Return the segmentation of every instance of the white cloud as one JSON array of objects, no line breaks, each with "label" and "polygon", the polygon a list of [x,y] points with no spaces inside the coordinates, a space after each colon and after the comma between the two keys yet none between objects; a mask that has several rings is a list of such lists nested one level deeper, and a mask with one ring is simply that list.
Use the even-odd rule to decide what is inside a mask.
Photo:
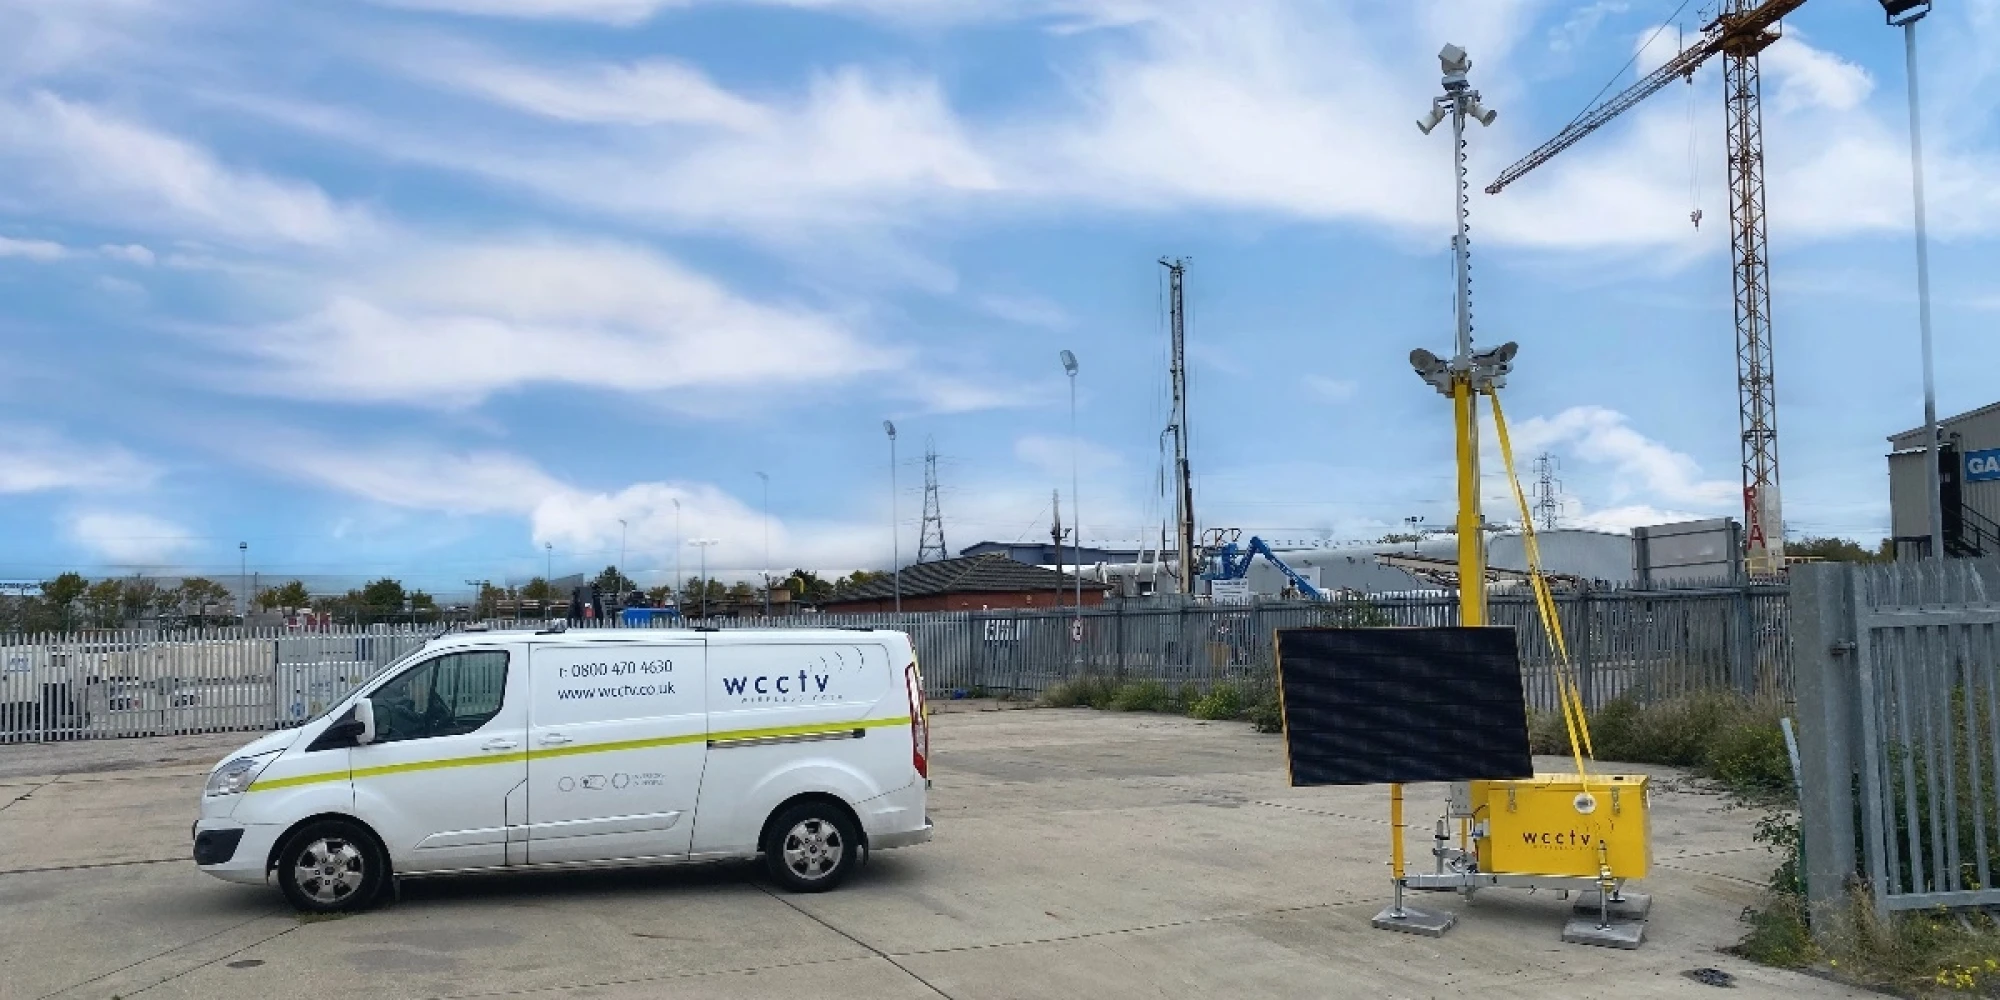
[{"label": "white cloud", "polygon": [[1311,393],[1324,400],[1334,402],[1344,402],[1352,399],[1358,389],[1358,383],[1351,379],[1339,379],[1317,374],[1306,374],[1300,379]]},{"label": "white cloud", "polygon": [[64,490],[95,492],[118,492],[139,490],[150,486],[161,474],[156,466],[116,446],[83,444],[40,427],[16,425],[0,427],[0,494]]},{"label": "white cloud", "polygon": [[1033,294],[993,294],[981,295],[976,302],[978,307],[989,314],[1010,322],[1053,330],[1066,329],[1074,325],[1074,319],[1060,304]]},{"label": "white cloud", "polygon": [[[1633,429],[1624,413],[1599,406],[1575,406],[1550,417],[1535,417],[1509,423],[1515,460],[1522,463],[1543,450],[1551,451],[1567,462],[1570,475],[1586,471],[1588,466],[1601,467],[1597,479],[1603,488],[1591,491],[1608,496],[1614,503],[1633,506],[1657,504],[1698,511],[1729,512],[1740,502],[1740,486],[1736,482],[1706,478],[1695,459]],[[1485,433],[1492,434],[1490,422]],[[1526,467],[1516,471],[1526,475]]]},{"label": "white cloud", "polygon": [[509,454],[487,451],[458,454],[409,445],[358,447],[281,434],[257,438],[240,458],[295,479],[324,486],[389,506],[464,515],[527,514],[545,499],[567,488],[530,461]]},{"label": "white cloud", "polygon": [[143,226],[175,235],[195,235],[257,246],[280,244],[323,246],[344,242],[369,225],[367,213],[338,203],[314,185],[227,166],[202,147],[94,107],[40,91],[21,103],[0,103],[0,163],[12,163],[24,192],[35,196],[38,208],[119,226]]},{"label": "white cloud", "polygon": [[1778,85],[1769,110],[1781,113],[1808,108],[1821,108],[1837,112],[1849,112],[1860,106],[1873,91],[1874,81],[1866,70],[1836,54],[1813,48],[1793,29],[1760,56],[1762,71],[1778,79]]},{"label": "white cloud", "polygon": [[660,254],[634,245],[535,238],[495,239],[485,244],[429,248],[333,290],[312,314],[251,332],[225,331],[214,340],[219,348],[247,353],[258,373],[260,391],[303,397],[402,402],[435,407],[463,407],[505,390],[532,384],[568,384],[634,392],[825,383],[901,366],[906,359],[897,350],[870,345],[830,316],[799,307],[757,304]]},{"label": "white cloud", "polygon": [[[1067,437],[1028,435],[1017,439],[1013,448],[1016,459],[1047,476],[1059,478],[1066,482],[1071,470],[1072,440]],[[1113,473],[1124,464],[1122,456],[1114,450],[1086,441],[1075,441],[1076,467],[1091,469],[1094,476]]]},{"label": "white cloud", "polygon": [[93,511],[72,515],[67,526],[71,539],[111,563],[132,566],[152,566],[166,563],[190,547],[195,539],[191,531],[178,524],[152,515],[125,512]]},{"label": "white cloud", "polygon": [[149,267],[155,263],[156,257],[153,251],[145,246],[137,244],[116,245],[108,244],[100,247],[98,253],[106,258],[118,260]]},{"label": "white cloud", "polygon": [[43,262],[60,260],[70,255],[68,248],[59,243],[44,240],[30,239],[17,239],[0,236],[0,258],[18,258]]},{"label": "white cloud", "polygon": [[1549,34],[1549,44],[1552,49],[1561,52],[1566,52],[1587,43],[1606,16],[1625,12],[1630,8],[1629,0],[1595,0],[1573,10],[1564,22],[1551,30]]},{"label": "white cloud", "polygon": [[674,124],[712,125],[740,131],[766,130],[773,120],[771,110],[719,87],[698,69],[675,61],[654,59],[625,64],[598,63],[545,68],[513,65],[479,51],[433,44],[403,61],[402,66],[438,84],[475,95],[522,112],[563,121],[596,124],[642,126]]}]

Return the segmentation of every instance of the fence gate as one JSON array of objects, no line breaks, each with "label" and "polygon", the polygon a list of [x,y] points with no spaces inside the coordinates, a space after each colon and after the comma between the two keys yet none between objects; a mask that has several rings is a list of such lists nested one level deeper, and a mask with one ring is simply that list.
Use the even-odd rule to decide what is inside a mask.
[{"label": "fence gate", "polygon": [[1802,815],[1809,898],[1816,909],[1842,906],[1850,879],[1859,874],[1879,911],[2000,905],[1993,879],[2000,865],[2000,653],[2000,560],[1931,560],[1885,566],[1816,565],[1795,568],[1793,617],[1803,774]]}]

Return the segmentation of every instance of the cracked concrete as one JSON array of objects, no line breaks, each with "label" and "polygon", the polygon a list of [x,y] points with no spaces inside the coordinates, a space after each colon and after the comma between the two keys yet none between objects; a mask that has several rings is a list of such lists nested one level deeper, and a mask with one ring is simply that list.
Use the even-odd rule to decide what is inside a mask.
[{"label": "cracked concrete", "polygon": [[[1461,919],[1441,940],[1377,932],[1368,923],[1387,898],[1386,792],[1378,788],[1290,789],[1278,740],[1236,724],[1070,710],[941,713],[934,723],[934,844],[881,854],[839,892],[781,896],[749,865],[591,873],[503,875],[408,883],[400,903],[349,919],[301,921],[272,890],[230,885],[204,877],[184,857],[204,767],[242,741],[234,736],[0,749],[0,1000],[260,1000],[328,985],[375,1000],[490,997],[760,997],[802,994],[896,998],[1359,997],[1618,995],[1632,997],[1709,995],[1685,970],[1716,966],[1737,976],[1736,997],[1862,996],[1817,979],[1756,967],[1722,954],[1774,860],[1749,839],[1755,816],[1663,770],[1654,805],[1653,913],[1645,946],[1634,953],[1564,945],[1558,940],[1571,903],[1555,894],[1495,889],[1471,902],[1439,896]],[[1442,802],[1440,788],[1411,788],[1410,856],[1428,859],[1428,818]]]}]

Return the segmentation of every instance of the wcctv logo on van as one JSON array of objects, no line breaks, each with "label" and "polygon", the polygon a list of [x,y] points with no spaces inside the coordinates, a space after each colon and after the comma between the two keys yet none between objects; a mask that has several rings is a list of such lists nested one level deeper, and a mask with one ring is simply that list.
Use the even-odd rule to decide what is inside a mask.
[{"label": "wcctv logo on van", "polygon": [[837,700],[837,695],[829,693],[831,674],[813,673],[801,668],[797,673],[785,673],[750,676],[723,676],[721,680],[725,694],[738,699],[744,704],[790,704]]}]

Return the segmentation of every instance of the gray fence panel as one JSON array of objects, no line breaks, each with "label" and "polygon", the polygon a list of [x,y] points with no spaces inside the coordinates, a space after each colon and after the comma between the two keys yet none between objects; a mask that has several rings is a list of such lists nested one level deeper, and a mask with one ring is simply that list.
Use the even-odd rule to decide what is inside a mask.
[{"label": "gray fence panel", "polygon": [[1949,560],[1879,567],[1814,567],[1801,577],[1801,599],[1807,609],[1796,639],[1799,694],[1806,745],[1802,806],[1809,899],[1817,912],[1843,905],[1848,879],[1861,874],[1879,911],[2000,906],[2000,889],[1990,887],[2000,840],[1994,779],[2000,776],[2000,635],[2000,560]]},{"label": "gray fence panel", "polygon": [[[439,625],[378,625],[306,631],[247,629],[0,635],[0,743],[270,729],[302,724],[435,634]],[[687,624],[717,628],[834,627],[900,629],[911,636],[932,698],[994,693],[1029,698],[1081,677],[1158,681],[1176,692],[1198,693],[1225,682],[1259,695],[1273,683],[1273,632],[1285,628],[1323,626],[1449,627],[1458,623],[1457,599],[1446,594],[1321,602],[1284,601],[1225,606],[1144,601],[1083,609],[721,618]],[[1793,685],[1785,588],[1758,586],[1662,591],[1608,590],[1558,594],[1558,614],[1590,707],[1621,697],[1654,700],[1731,686],[1762,697],[1788,700]],[[1531,598],[1503,593],[1490,602],[1492,624],[1516,629],[1528,703],[1539,710],[1555,710],[1554,649]],[[616,618],[571,624],[573,628],[626,628]],[[542,627],[542,621],[493,621],[491,627]],[[687,627],[661,620],[645,627]]]}]

